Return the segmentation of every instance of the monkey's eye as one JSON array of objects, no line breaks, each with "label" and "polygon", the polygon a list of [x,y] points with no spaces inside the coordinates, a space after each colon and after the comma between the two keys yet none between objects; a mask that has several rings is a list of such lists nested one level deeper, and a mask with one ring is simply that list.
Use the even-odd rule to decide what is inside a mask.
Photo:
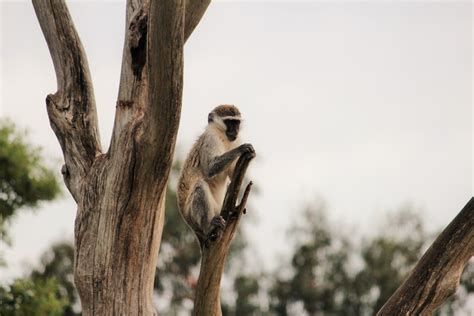
[{"label": "monkey's eye", "polygon": [[227,119],[225,120],[224,121],[224,122],[227,127],[231,127],[238,128],[240,124],[240,120],[236,119]]}]

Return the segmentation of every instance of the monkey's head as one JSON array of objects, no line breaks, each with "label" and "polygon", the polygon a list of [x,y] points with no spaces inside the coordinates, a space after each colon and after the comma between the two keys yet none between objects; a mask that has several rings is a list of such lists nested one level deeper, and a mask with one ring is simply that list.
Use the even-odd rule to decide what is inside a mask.
[{"label": "monkey's head", "polygon": [[208,124],[216,124],[219,130],[225,133],[228,140],[232,142],[232,141],[236,140],[239,132],[241,117],[240,111],[233,105],[219,105],[210,112],[208,116]]}]

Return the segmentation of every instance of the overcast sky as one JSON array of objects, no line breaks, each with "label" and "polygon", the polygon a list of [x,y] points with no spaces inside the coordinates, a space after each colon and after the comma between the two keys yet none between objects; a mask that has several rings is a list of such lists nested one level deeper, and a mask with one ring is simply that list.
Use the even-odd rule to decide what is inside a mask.
[{"label": "overcast sky", "polygon": [[[182,157],[205,126],[208,112],[217,104],[232,103],[239,107],[245,119],[243,140],[253,143],[258,155],[250,170],[251,176],[261,193],[250,197],[259,221],[249,227],[251,243],[267,266],[285,246],[284,232],[304,205],[319,198],[325,199],[332,222],[368,233],[391,212],[408,203],[419,210],[431,230],[443,228],[460,210],[472,195],[473,154],[472,121],[472,3],[467,2],[332,2],[288,3],[217,2],[212,4],[185,47],[185,75],[182,117],[178,139],[178,151]],[[58,171],[62,159],[59,145],[49,125],[44,102],[46,95],[56,90],[54,71],[47,47],[30,3],[1,2],[1,113],[30,130],[32,142],[43,147],[45,154]],[[70,9],[87,54],[95,87],[103,148],[107,148],[111,133],[118,87],[124,28],[124,4],[120,2],[71,2]],[[10,267],[0,272],[5,279],[25,271],[25,263],[33,263],[51,242],[72,236],[75,206],[65,189],[63,199],[44,205],[36,214],[26,213],[15,218],[12,233],[15,246],[6,250]]]}]

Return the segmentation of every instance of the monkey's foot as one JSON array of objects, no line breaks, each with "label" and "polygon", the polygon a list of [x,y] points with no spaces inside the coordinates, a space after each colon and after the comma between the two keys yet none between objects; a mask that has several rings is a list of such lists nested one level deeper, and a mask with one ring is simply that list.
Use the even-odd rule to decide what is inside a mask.
[{"label": "monkey's foot", "polygon": [[210,232],[208,238],[209,240],[214,241],[218,239],[222,236],[222,233],[226,225],[226,223],[222,216],[218,215],[211,220],[210,227]]}]

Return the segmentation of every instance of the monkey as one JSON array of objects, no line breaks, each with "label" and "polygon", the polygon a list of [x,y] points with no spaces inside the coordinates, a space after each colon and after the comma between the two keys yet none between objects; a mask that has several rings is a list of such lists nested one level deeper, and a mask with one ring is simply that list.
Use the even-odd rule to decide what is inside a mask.
[{"label": "monkey", "polygon": [[204,131],[195,142],[185,160],[178,182],[177,194],[179,211],[187,224],[194,231],[199,242],[202,247],[207,240],[214,240],[218,238],[225,227],[225,221],[220,215],[220,211],[229,179],[232,175],[235,168],[236,158],[247,153],[256,154],[251,144],[241,144],[239,135],[241,119],[241,113],[235,105],[218,105],[208,115],[208,124]]}]

